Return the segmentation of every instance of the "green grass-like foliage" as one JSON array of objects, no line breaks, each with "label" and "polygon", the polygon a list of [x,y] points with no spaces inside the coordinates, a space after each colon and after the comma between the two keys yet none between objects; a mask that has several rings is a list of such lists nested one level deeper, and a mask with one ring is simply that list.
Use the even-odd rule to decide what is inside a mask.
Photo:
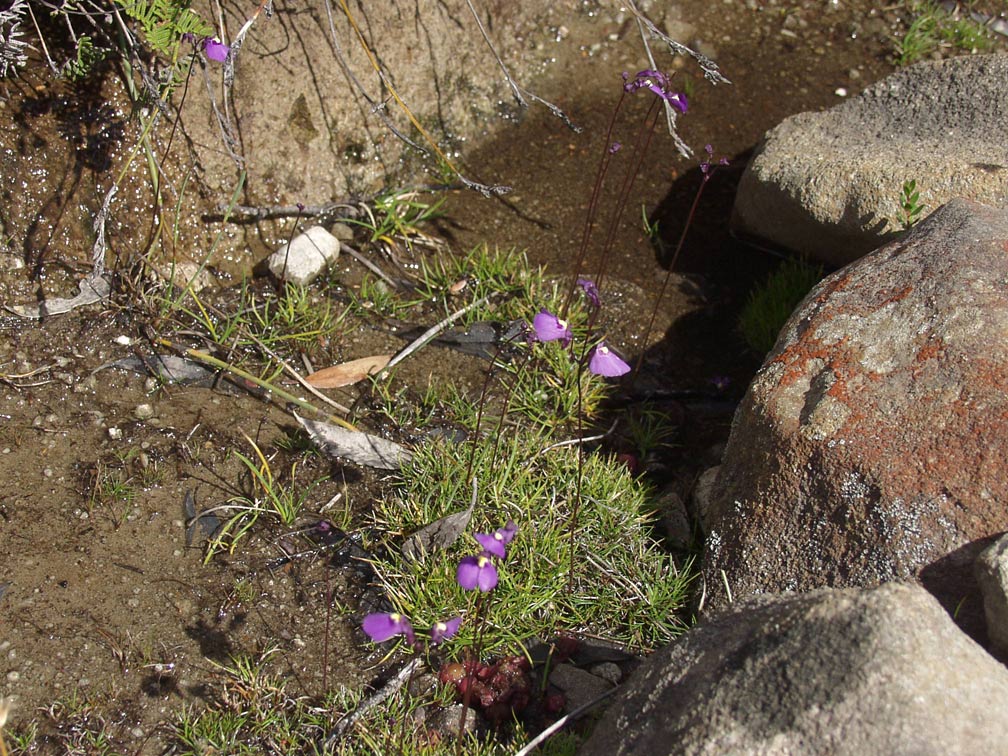
[{"label": "green grass-like foliage", "polygon": [[930,0],[915,0],[908,4],[908,10],[914,15],[914,19],[902,38],[897,41],[895,54],[899,65],[906,66],[918,61],[943,47],[950,48],[962,52],[987,52],[993,49],[993,43],[984,27],[968,17],[958,18],[937,3]]},{"label": "green grass-like foliage", "polygon": [[822,266],[813,266],[796,259],[789,259],[784,262],[777,271],[770,275],[766,282],[752,291],[739,317],[739,330],[749,348],[757,355],[764,355],[772,349],[779,333],[785,322],[804,297],[823,277]]},{"label": "green grass-like foliage", "polygon": [[[387,553],[373,564],[393,604],[420,628],[458,614],[468,618],[447,651],[456,654],[475,643],[478,632],[483,632],[481,648],[487,654],[511,652],[532,637],[547,638],[562,630],[575,630],[641,650],[658,648],[685,628],[677,617],[685,599],[690,574],[653,540],[646,490],[619,462],[593,454],[583,456],[580,500],[574,532],[575,554],[571,576],[571,516],[577,491],[578,449],[572,445],[549,448],[550,437],[527,430],[508,429],[495,441],[482,441],[475,451],[473,472],[477,481],[478,499],[470,526],[453,546],[413,562],[399,556],[397,539],[389,540]],[[466,477],[471,445],[443,443],[419,446],[396,491],[375,506],[375,518],[379,531],[406,535],[451,513],[466,509],[472,495]],[[499,566],[500,582],[493,592],[486,627],[480,630],[472,620],[474,595],[457,586],[455,572],[459,559],[480,550],[471,532],[491,532],[511,519],[519,526],[518,535],[511,544],[507,560]]]}]

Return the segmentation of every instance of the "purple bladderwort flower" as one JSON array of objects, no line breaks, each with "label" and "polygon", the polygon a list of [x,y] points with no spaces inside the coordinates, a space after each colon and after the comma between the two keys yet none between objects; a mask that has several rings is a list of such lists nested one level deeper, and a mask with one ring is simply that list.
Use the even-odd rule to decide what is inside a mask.
[{"label": "purple bladderwort flower", "polygon": [[374,613],[366,616],[362,623],[362,629],[374,643],[380,643],[398,635],[404,635],[411,645],[415,643],[415,635],[411,624],[407,618],[397,613]]},{"label": "purple bladderwort flower", "polygon": [[544,309],[533,318],[532,328],[537,340],[544,342],[561,340],[565,346],[571,342],[572,333],[568,323],[547,310]]},{"label": "purple bladderwort flower", "polygon": [[513,539],[517,531],[517,527],[513,521],[509,521],[507,525],[489,534],[478,533],[474,534],[475,539],[479,542],[483,549],[483,556],[492,556],[501,559],[506,558],[506,547]]},{"label": "purple bladderwort flower", "polygon": [[707,156],[700,162],[699,167],[706,181],[716,171],[717,167],[724,167],[729,165],[728,157],[722,157],[714,163],[712,163],[713,157],[713,149],[712,145],[708,144],[704,147]]},{"label": "purple bladderwort flower", "polygon": [[207,37],[198,37],[192,33],[186,33],[182,35],[182,39],[194,45],[197,50],[203,51],[206,57],[217,62],[224,62],[229,54],[230,47],[215,38]]},{"label": "purple bladderwort flower", "polygon": [[633,93],[640,89],[645,88],[649,90],[683,113],[687,113],[688,105],[686,96],[682,93],[678,93],[671,90],[670,78],[660,71],[648,69],[638,72],[632,79],[627,72],[623,72],[624,90],[628,93]]},{"label": "purple bladderwort flower", "polygon": [[455,617],[446,621],[436,623],[430,630],[430,644],[433,646],[451,638],[456,634],[462,621],[461,617]]},{"label": "purple bladderwort flower", "polygon": [[721,375],[711,377],[710,382],[719,393],[727,390],[731,383],[731,379],[729,377]]},{"label": "purple bladderwort flower", "polygon": [[223,63],[227,58],[230,51],[230,47],[215,38],[206,38],[203,42],[202,48],[204,53],[208,59]]},{"label": "purple bladderwort flower", "polygon": [[604,342],[600,342],[595,348],[589,361],[589,372],[605,377],[620,377],[631,370],[630,366],[606,346]]},{"label": "purple bladderwort flower", "polygon": [[595,283],[590,279],[579,277],[575,283],[583,290],[586,297],[594,308],[599,308],[601,304],[599,292]]},{"label": "purple bladderwort flower", "polygon": [[490,557],[482,554],[478,556],[472,556],[463,558],[458,565],[456,578],[459,585],[466,590],[472,590],[477,588],[482,592],[487,592],[493,589],[498,583],[498,575]]}]

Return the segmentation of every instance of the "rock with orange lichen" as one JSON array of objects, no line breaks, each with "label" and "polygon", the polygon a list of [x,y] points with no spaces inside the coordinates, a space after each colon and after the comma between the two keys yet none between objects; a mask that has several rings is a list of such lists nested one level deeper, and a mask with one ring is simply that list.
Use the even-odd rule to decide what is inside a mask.
[{"label": "rock with orange lichen", "polygon": [[984,636],[981,596],[971,570],[974,557],[998,534],[1008,530],[1008,234],[1008,213],[964,200],[952,200],[902,238],[879,249],[823,280],[794,312],[737,411],[705,525],[709,533],[704,565],[707,606],[723,605],[727,599],[726,582],[733,596],[832,586],[870,586],[892,580],[915,579],[935,595],[966,631],[981,640]]}]

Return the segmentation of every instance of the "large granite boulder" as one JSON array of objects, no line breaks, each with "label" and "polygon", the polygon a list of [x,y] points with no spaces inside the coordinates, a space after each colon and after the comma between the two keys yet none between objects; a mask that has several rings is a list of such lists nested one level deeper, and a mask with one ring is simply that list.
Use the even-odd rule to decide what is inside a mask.
[{"label": "large granite boulder", "polygon": [[795,114],[767,133],[750,162],[739,185],[732,218],[732,229],[743,236],[754,236],[832,265],[843,265],[880,246],[898,233],[902,182],[915,179],[928,213],[957,195],[993,205],[1008,206],[1008,96],[1008,55],[960,57],[915,65],[897,73],[826,112]]},{"label": "large granite boulder", "polygon": [[1008,752],[1008,671],[958,630],[935,600],[915,585],[888,584],[875,589],[818,590],[807,594],[756,597],[740,602],[648,659],[603,717],[580,753],[584,756],[660,756],[664,754],[819,754],[862,756],[866,754],[910,755],[992,754]]},{"label": "large granite boulder", "polygon": [[972,571],[973,560],[993,536],[1008,530],[1008,297],[1008,212],[957,199],[940,209],[901,240],[888,245],[824,279],[794,312],[739,406],[710,501],[703,572],[709,607],[726,603],[729,591],[737,598],[760,592],[803,591],[822,586],[869,586],[892,580],[919,578],[974,637],[983,638],[983,604]]}]

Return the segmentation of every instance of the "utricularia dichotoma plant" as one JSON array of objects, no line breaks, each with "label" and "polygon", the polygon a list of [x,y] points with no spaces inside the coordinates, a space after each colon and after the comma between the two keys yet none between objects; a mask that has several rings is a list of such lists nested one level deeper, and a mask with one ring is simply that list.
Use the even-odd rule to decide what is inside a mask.
[{"label": "utricularia dichotoma plant", "polygon": [[[477,591],[476,609],[467,618],[476,623],[483,621],[486,615],[487,596],[498,584],[499,576],[496,564],[506,560],[508,547],[518,531],[514,522],[509,521],[505,526],[490,533],[475,533],[474,537],[480,547],[479,553],[463,557],[457,565],[456,578],[458,585],[466,591]],[[438,622],[426,633],[427,641],[419,638],[409,619],[400,613],[374,613],[366,616],[362,622],[362,629],[374,643],[380,643],[398,636],[403,636],[414,653],[419,655],[453,637],[458,631],[463,620],[460,615]],[[457,689],[465,692],[464,704],[468,707],[471,686],[466,685],[464,679],[457,681]],[[479,648],[470,650],[471,660],[479,660]],[[467,677],[475,667],[470,663],[465,666]]]}]

